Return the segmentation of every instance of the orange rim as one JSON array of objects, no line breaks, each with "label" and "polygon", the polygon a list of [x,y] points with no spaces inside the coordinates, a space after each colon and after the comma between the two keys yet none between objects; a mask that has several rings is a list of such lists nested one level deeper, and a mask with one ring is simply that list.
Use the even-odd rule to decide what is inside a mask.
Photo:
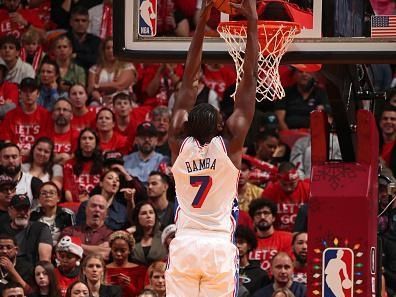
[{"label": "orange rim", "polygon": [[[292,29],[296,30],[296,34],[300,33],[301,29],[299,23],[282,21],[258,21],[257,28],[258,26],[258,33],[259,37],[262,36],[271,36],[278,31],[281,26],[283,32],[286,32]],[[218,27],[221,31],[225,31],[221,28],[227,28],[232,35],[241,35],[241,29],[247,27],[247,21],[230,21],[226,22],[220,22]]]}]

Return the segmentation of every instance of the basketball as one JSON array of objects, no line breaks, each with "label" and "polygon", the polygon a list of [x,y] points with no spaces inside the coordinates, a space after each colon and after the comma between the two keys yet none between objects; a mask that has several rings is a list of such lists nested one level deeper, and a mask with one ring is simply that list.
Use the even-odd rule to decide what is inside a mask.
[{"label": "basketball", "polygon": [[352,287],[352,283],[350,279],[344,279],[342,282],[342,287],[345,289],[350,289]]},{"label": "basketball", "polygon": [[231,15],[234,15],[238,13],[236,9],[234,7],[230,5],[230,2],[237,3],[235,4],[239,4],[244,0],[213,0],[214,7],[221,12]]}]

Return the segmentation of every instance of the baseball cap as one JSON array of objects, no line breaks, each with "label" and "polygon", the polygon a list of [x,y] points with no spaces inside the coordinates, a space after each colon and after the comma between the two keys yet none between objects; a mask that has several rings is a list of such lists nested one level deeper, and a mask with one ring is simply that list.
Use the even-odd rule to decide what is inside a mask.
[{"label": "baseball cap", "polygon": [[271,112],[267,112],[263,114],[262,119],[262,125],[265,126],[266,130],[274,130],[279,128],[279,124],[278,119],[275,113]]},{"label": "baseball cap", "polygon": [[108,151],[104,153],[104,164],[107,165],[118,164],[123,165],[124,163],[123,156],[120,152],[116,151]]},{"label": "baseball cap", "polygon": [[26,89],[35,90],[39,89],[39,86],[37,82],[34,78],[27,77],[23,79],[22,80],[20,84],[20,89],[22,90]]},{"label": "baseball cap", "polygon": [[13,196],[11,200],[10,205],[11,206],[15,208],[20,208],[29,207],[31,206],[29,197],[25,194],[17,194]]},{"label": "baseball cap", "polygon": [[0,188],[5,187],[3,186],[9,185],[13,187],[15,187],[17,183],[17,182],[12,179],[12,178],[7,175],[1,174],[0,177]]},{"label": "baseball cap", "polygon": [[142,122],[137,128],[137,136],[157,136],[158,132],[155,126],[150,122]]}]

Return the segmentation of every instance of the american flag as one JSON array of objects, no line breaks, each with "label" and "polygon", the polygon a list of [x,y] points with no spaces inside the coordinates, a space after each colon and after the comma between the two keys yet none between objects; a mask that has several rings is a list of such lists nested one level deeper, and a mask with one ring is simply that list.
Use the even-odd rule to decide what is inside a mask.
[{"label": "american flag", "polygon": [[382,37],[380,38],[388,37],[388,38],[392,37],[396,37],[396,15],[380,15],[376,16],[372,16],[371,19],[371,37],[375,38]]}]

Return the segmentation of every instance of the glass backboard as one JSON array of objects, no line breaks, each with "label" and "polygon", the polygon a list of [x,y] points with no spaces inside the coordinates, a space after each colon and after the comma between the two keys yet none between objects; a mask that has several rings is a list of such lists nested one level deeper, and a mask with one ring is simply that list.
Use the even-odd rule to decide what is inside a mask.
[{"label": "glass backboard", "polygon": [[[284,8],[290,17],[302,24],[303,29],[291,45],[282,60],[283,63],[344,63],[348,64],[365,63],[396,63],[396,5],[394,0],[306,0],[294,1],[290,0]],[[191,35],[194,27],[194,15],[198,0],[174,0],[175,7],[161,7],[161,0],[114,0],[114,43],[116,55],[125,59],[148,62],[184,62],[191,38],[176,35]],[[205,62],[214,62],[219,63],[232,62],[224,42],[220,37],[214,36],[216,22],[231,20],[236,17],[214,12],[213,18],[209,21],[212,29],[208,29],[208,36],[205,40],[203,58]],[[274,15],[270,8],[282,5],[282,0],[258,1],[259,11],[259,18],[266,19]],[[165,26],[172,27],[172,21],[164,12],[173,11],[174,23],[180,24],[180,20],[187,20],[188,27],[178,31],[173,29],[167,30]],[[144,10],[148,10],[149,14],[144,15]]]}]

